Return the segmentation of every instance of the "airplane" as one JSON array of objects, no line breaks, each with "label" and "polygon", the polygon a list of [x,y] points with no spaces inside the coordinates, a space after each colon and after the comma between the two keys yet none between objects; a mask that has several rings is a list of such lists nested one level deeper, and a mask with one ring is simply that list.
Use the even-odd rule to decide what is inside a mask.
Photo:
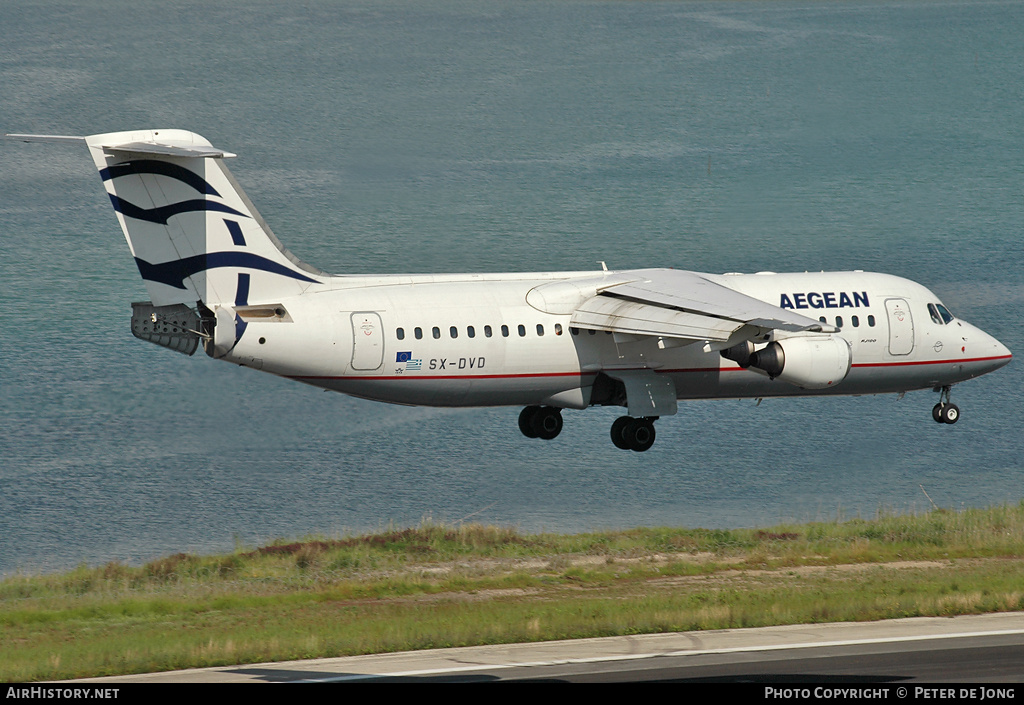
[{"label": "airplane", "polygon": [[611,405],[627,409],[611,426],[611,441],[620,449],[644,452],[655,442],[655,420],[678,413],[678,400],[898,393],[929,388],[940,394],[931,414],[937,423],[954,424],[961,412],[951,401],[951,386],[1006,366],[1013,354],[998,340],[950,313],[936,295],[918,283],[892,275],[862,272],[712,274],[666,268],[570,272],[479,274],[331,275],[298,260],[278,240],[226,168],[225,160],[235,156],[189,130],[155,129],[80,136],[8,134],[19,141],[86,144],[91,154],[152,301],[132,303],[132,333],[141,339],[191,356],[201,345],[208,356],[355,397],[398,404],[449,407],[523,406],[517,425],[524,436],[551,441],[563,428],[562,410]]}]

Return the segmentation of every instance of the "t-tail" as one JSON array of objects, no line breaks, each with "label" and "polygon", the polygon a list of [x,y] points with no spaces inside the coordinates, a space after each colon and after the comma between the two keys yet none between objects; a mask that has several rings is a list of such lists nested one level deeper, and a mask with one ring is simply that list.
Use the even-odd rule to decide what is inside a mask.
[{"label": "t-tail", "polygon": [[152,301],[133,305],[133,332],[139,337],[191,355],[203,338],[207,352],[217,358],[229,352],[244,331],[246,316],[239,313],[265,308],[272,315],[283,310],[278,303],[324,284],[328,275],[299,261],[281,245],[223,163],[235,155],[216,148],[202,136],[185,130],[143,130],[74,137],[35,135],[10,135],[27,141],[86,142]]}]

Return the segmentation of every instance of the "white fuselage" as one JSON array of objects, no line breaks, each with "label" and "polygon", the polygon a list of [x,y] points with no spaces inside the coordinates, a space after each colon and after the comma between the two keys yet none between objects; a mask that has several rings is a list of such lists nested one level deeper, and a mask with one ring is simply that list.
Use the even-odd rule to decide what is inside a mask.
[{"label": "white fuselage", "polygon": [[984,374],[1009,362],[1011,353],[994,338],[962,320],[934,321],[927,306],[940,300],[922,285],[894,276],[862,272],[725,275],[702,275],[710,280],[773,305],[788,308],[836,327],[851,347],[851,366],[845,378],[824,389],[805,389],[754,369],[745,369],[698,343],[662,347],[657,338],[622,336],[608,332],[578,329],[571,325],[572,300],[552,301],[529,295],[536,287],[554,282],[618,276],[615,272],[425,275],[330,278],[330,289],[282,301],[289,320],[251,320],[226,360],[359,397],[400,404],[445,406],[547,405],[564,408],[584,408],[592,403],[591,388],[598,374],[626,370],[649,370],[672,377],[678,399],[761,397],[818,394],[871,394],[943,387]]},{"label": "white fuselage", "polygon": [[149,129],[80,136],[12,135],[30,142],[86,143],[152,301],[133,303],[132,330],[137,337],[191,355],[201,342],[210,356],[347,394],[390,403],[438,406],[523,406],[518,423],[523,436],[551,441],[562,429],[561,409],[602,405],[625,406],[628,413],[611,424],[611,441],[619,448],[644,452],[655,442],[654,419],[677,413],[677,400],[827,394],[869,394],[935,388],[942,396],[931,412],[936,423],[956,423],[960,409],[950,401],[950,386],[1006,365],[1012,354],[993,337],[951,315],[930,290],[903,278],[860,272],[787,274],[711,275],[667,269],[557,273],[360,276],[331,276],[295,259],[272,233],[223,162],[233,154],[186,130]]}]

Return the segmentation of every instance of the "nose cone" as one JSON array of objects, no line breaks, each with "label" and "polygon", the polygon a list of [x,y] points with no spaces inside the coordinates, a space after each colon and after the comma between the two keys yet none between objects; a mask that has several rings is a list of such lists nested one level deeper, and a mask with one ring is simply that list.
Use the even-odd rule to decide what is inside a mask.
[{"label": "nose cone", "polygon": [[1012,358],[1012,353],[1007,347],[993,337],[989,336],[993,344],[997,365],[992,369],[997,369],[1009,363]]},{"label": "nose cone", "polygon": [[966,342],[965,351],[975,364],[984,368],[984,372],[989,372],[1000,368],[1009,363],[1012,358],[1012,352],[996,338],[969,324],[963,324],[968,330],[962,339]]}]

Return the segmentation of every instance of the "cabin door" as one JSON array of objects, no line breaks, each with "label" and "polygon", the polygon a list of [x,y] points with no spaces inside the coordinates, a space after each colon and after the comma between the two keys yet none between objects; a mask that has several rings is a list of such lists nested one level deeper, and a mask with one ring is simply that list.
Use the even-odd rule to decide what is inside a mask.
[{"label": "cabin door", "polygon": [[908,355],[914,348],[914,327],[909,307],[904,299],[887,299],[885,303],[889,326],[889,353],[895,356]]},{"label": "cabin door", "polygon": [[379,315],[375,312],[359,312],[351,314],[351,319],[353,331],[353,349],[351,365],[354,370],[361,370],[368,371],[377,369],[382,365],[384,349],[382,323]]}]

